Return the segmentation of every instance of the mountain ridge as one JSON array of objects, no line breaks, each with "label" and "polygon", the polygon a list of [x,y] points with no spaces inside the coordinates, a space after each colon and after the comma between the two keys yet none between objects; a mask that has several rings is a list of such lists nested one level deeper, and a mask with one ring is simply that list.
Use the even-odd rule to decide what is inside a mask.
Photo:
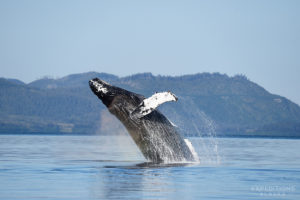
[{"label": "mountain ridge", "polygon": [[154,92],[172,90],[179,98],[178,103],[172,103],[160,106],[160,110],[173,122],[178,125],[182,132],[187,136],[208,135],[215,131],[219,136],[265,136],[300,137],[300,107],[286,98],[269,92],[243,75],[238,75],[231,77],[225,74],[215,73],[199,73],[191,75],[175,76],[156,76],[151,73],[141,73],[123,77],[119,77],[111,74],[94,72],[88,72],[79,74],[73,74],[57,79],[43,78],[26,84],[14,79],[0,79],[0,126],[0,133],[11,133],[20,131],[26,133],[41,133],[104,134],[110,134],[126,132],[124,128],[107,110],[102,104],[91,92],[88,86],[88,80],[95,77],[99,77],[109,83],[146,96],[151,96]]}]

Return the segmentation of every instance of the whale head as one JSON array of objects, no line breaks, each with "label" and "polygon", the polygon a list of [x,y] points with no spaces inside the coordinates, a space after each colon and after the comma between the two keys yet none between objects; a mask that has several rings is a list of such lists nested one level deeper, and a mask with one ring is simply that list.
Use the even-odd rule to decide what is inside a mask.
[{"label": "whale head", "polygon": [[117,110],[128,113],[132,112],[142,101],[144,97],[138,94],[136,94],[115,86],[113,86],[98,78],[95,78],[89,81],[89,83],[90,87],[94,94],[98,97],[109,110],[111,112],[116,113],[114,112],[117,108]]},{"label": "whale head", "polygon": [[116,95],[116,91],[115,91],[114,87],[104,81],[97,78],[95,78],[89,81],[89,83],[90,87],[93,92],[98,98],[102,100],[103,104],[109,107],[111,103]]}]

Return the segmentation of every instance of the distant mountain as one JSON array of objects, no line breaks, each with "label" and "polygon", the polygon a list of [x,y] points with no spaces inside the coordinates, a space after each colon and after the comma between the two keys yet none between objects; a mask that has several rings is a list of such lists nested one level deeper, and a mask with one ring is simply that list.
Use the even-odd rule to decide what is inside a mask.
[{"label": "distant mountain", "polygon": [[17,79],[5,78],[0,78],[1,79],[3,79],[16,84],[21,85],[25,85],[25,83]]},{"label": "distant mountain", "polygon": [[16,80],[0,78],[0,133],[36,133],[61,134],[65,133],[80,134],[122,134],[126,132],[122,124],[115,119],[89,89],[88,82],[91,78],[98,77],[112,84],[149,97],[156,91],[172,91],[179,97],[179,101],[175,103],[166,103],[159,108],[172,122],[178,126],[185,135],[192,136],[214,134],[216,131],[219,136],[253,136],[300,137],[300,106],[281,96],[271,94],[259,85],[250,81],[244,76],[239,75],[232,77],[217,73],[203,73],[175,77],[167,76],[155,76],[150,73],[137,74],[121,78],[110,74],[93,72],[71,75],[58,79],[45,78],[26,84]]},{"label": "distant mountain", "polygon": [[91,78],[98,77],[102,79],[104,79],[108,81],[113,81],[118,79],[118,77],[110,74],[104,73],[91,72],[87,72],[87,73],[69,75],[62,78],[58,79],[45,78],[34,81],[28,84],[28,86],[44,89],[64,88],[71,88],[86,87],[87,85],[87,80],[90,80]]}]

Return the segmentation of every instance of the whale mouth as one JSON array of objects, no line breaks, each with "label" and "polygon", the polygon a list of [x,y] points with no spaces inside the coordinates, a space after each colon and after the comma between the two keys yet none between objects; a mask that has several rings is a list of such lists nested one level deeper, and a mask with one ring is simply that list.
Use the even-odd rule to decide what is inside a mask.
[{"label": "whale mouth", "polygon": [[106,94],[108,93],[108,89],[106,85],[109,85],[103,81],[99,80],[101,79],[95,78],[91,80],[90,79],[89,84],[92,90],[96,95],[101,94]]},{"label": "whale mouth", "polygon": [[96,78],[89,80],[89,84],[91,89],[96,96],[98,96],[99,100],[100,98],[104,104],[108,107],[110,104],[114,96],[112,90],[112,86],[104,81],[101,80],[97,78]]}]

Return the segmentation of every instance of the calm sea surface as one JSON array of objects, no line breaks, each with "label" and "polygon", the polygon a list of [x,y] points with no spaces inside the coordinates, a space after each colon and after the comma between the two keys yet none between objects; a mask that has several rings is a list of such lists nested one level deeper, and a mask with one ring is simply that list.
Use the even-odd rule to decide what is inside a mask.
[{"label": "calm sea surface", "polygon": [[117,137],[99,136],[72,136],[0,135],[0,199],[6,200],[15,199],[149,199],[238,199],[300,199],[300,140],[278,139],[262,139],[220,138],[216,139],[190,138],[201,160],[201,164],[175,165],[153,165],[147,166],[144,159],[130,137],[122,136]]}]

